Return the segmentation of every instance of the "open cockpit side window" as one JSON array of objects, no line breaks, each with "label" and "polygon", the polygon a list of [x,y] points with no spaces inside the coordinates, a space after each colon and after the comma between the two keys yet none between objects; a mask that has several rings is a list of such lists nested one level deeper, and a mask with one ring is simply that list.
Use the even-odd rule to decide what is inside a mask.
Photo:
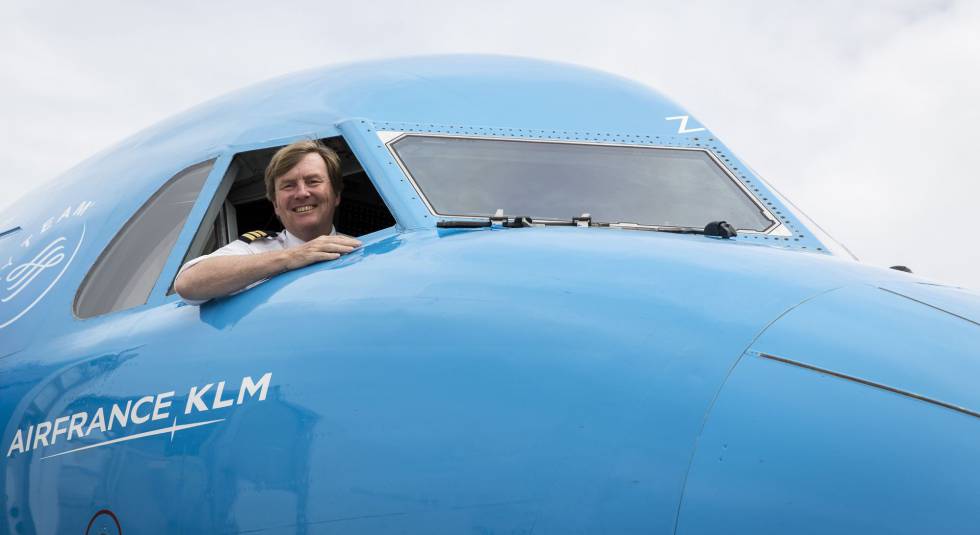
[{"label": "open cockpit side window", "polygon": [[[259,230],[277,232],[283,229],[275,214],[271,203],[267,200],[263,172],[279,146],[239,153],[235,156],[182,262],[208,254],[235,240],[244,233]],[[356,237],[394,226],[395,220],[369,178],[343,138],[336,137],[320,140],[335,151],[341,158],[341,172],[344,178],[344,189],[334,219],[337,232]],[[169,293],[173,293],[172,285]]]}]

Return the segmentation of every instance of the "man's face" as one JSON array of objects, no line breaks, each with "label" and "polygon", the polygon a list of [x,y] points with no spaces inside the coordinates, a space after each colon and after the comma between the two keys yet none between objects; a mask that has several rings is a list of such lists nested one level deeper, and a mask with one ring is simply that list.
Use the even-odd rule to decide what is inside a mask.
[{"label": "man's face", "polygon": [[274,209],[285,228],[293,235],[307,242],[320,235],[330,234],[332,228],[334,211],[340,201],[340,196],[334,193],[328,176],[325,162],[320,155],[313,153],[306,155],[298,164],[281,176],[275,179],[275,192]]}]

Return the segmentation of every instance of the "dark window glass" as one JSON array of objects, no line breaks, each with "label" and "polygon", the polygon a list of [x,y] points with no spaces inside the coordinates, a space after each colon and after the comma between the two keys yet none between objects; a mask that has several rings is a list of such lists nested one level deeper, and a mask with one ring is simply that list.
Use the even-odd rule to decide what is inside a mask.
[{"label": "dark window glass", "polygon": [[694,150],[522,141],[455,138],[411,135],[394,142],[393,148],[436,213],[443,215],[472,216],[491,216],[500,208],[506,215],[563,220],[589,212],[595,222],[702,228],[710,221],[726,220],[738,229],[764,231],[773,224],[762,210],[704,150]]},{"label": "dark window glass", "polygon": [[115,237],[85,278],[75,299],[75,314],[81,319],[144,304],[157,280],[183,226],[214,163],[210,160],[185,169],[169,181],[144,204]]}]

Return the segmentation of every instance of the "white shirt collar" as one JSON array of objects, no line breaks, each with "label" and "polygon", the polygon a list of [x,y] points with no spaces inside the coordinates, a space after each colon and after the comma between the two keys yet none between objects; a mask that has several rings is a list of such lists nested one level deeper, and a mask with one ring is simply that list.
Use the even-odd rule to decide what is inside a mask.
[{"label": "white shirt collar", "polygon": [[[292,234],[285,229],[278,235],[282,236],[283,242],[286,247],[293,247],[307,243]],[[330,235],[337,235],[336,227],[334,226],[331,231]]]}]

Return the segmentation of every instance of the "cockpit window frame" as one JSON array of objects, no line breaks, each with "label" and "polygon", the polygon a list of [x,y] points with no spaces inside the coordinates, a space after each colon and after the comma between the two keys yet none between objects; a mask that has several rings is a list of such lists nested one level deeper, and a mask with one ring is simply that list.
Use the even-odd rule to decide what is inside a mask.
[{"label": "cockpit window frame", "polygon": [[[181,299],[175,292],[174,283],[181,267],[190,260],[206,254],[202,249],[205,242],[219,221],[227,216],[226,208],[231,206],[230,198],[245,166],[239,158],[258,152],[270,152],[269,157],[277,150],[297,141],[314,139],[332,146],[341,156],[343,173],[347,182],[345,189],[346,198],[342,196],[341,210],[345,207],[344,201],[352,200],[351,174],[363,173],[365,181],[376,194],[379,190],[378,181],[364,168],[362,160],[350,149],[347,137],[337,131],[320,135],[308,135],[278,139],[268,142],[228,148],[223,154],[225,166],[212,192],[203,192],[198,202],[205,205],[198,219],[189,222],[189,237],[181,250],[175,249],[180,258],[172,272],[166,274],[159,289],[164,295],[165,300]],[[393,221],[392,225],[356,237],[370,236],[400,226],[398,216],[385,199],[378,197]],[[238,228],[235,224],[219,224],[227,242],[235,241],[245,230],[263,230]],[[266,199],[263,185],[261,198]],[[336,143],[341,143],[341,148],[336,147]]]},{"label": "cockpit window frame", "polygon": [[[161,276],[166,272],[168,263],[181,242],[181,236],[210,178],[220,164],[220,157],[213,156],[183,168],[156,189],[121,226],[101,251],[86,273],[75,292],[71,308],[73,317],[79,320],[89,320],[137,308],[150,303]],[[139,247],[153,246],[154,243],[164,247],[151,251],[154,255],[142,257],[138,255],[140,261],[127,260],[140,251]],[[140,280],[135,273],[147,267],[145,259],[152,259],[148,273],[156,276]],[[146,239],[148,234],[153,235],[162,229],[171,231],[161,239]],[[173,225],[160,227],[161,217]],[[127,284],[120,286],[120,270]],[[181,196],[193,198],[192,202],[180,201]],[[111,303],[104,298],[107,294],[114,297]],[[172,207],[182,205],[178,210]]]},{"label": "cockpit window frame", "polygon": [[[109,241],[96,256],[94,262],[76,290],[71,306],[72,316],[79,321],[90,321],[136,311],[145,308],[178,302],[182,299],[172,291],[173,282],[189,251],[200,246],[200,228],[212,226],[227,198],[239,168],[235,158],[239,154],[283,147],[293,142],[306,139],[330,140],[337,137],[345,144],[350,145],[346,135],[334,128],[325,131],[265,140],[239,145],[230,145],[189,158],[183,168],[175,175],[170,175],[163,184],[150,191],[146,199],[132,216],[122,221]],[[83,289],[89,285],[93,269],[101,264],[108,255],[114,255],[113,249],[122,234],[130,229],[134,219],[146,210],[172,183],[188,170],[206,164],[211,166],[196,194],[196,199],[185,216],[181,225],[148,295],[142,303],[117,307],[91,315],[78,313],[78,301]],[[362,165],[363,157],[351,151],[351,155],[372,190],[377,194],[380,190],[378,177]],[[369,236],[388,232],[392,228],[403,228],[398,215],[386,199],[378,197],[393,221],[393,225],[365,235]],[[10,228],[2,237],[16,234],[20,227]],[[236,232],[234,236],[225,236],[229,241],[238,237]]]},{"label": "cockpit window frame", "polygon": [[[431,215],[438,218],[484,220],[486,217],[469,215],[437,212],[394,147],[396,142],[409,137],[438,137],[452,139],[507,141],[556,144],[637,148],[648,149],[663,149],[701,152],[707,155],[710,159],[760,212],[771,223],[763,230],[739,229],[740,233],[763,235],[776,234],[783,225],[782,221],[719,159],[717,155],[707,148],[643,144],[617,143],[571,140],[539,139],[498,136],[465,135],[415,131],[411,132],[384,130],[376,133],[395,162],[406,177]],[[658,225],[641,225],[656,229]]]}]

